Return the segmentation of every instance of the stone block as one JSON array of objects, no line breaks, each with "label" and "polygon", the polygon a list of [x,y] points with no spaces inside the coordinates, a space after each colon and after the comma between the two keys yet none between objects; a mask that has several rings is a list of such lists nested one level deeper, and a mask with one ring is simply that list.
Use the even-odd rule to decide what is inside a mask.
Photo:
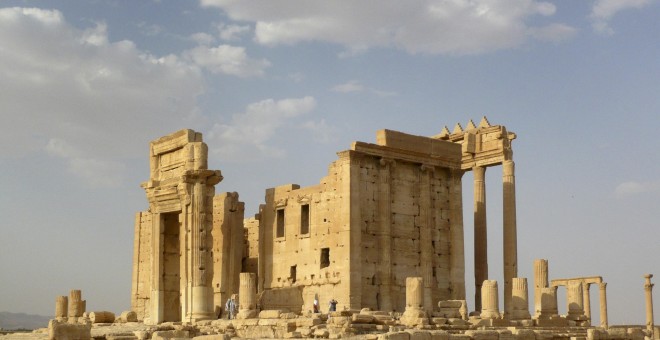
[{"label": "stone block", "polygon": [[293,332],[289,332],[285,334],[284,334],[283,338],[287,339],[294,338],[301,338],[302,336],[299,332],[295,332],[295,331]]},{"label": "stone block", "polygon": [[242,338],[275,338],[276,336],[274,327],[268,326],[255,325],[255,326],[246,327],[235,330],[237,335]]},{"label": "stone block", "polygon": [[513,329],[512,332],[515,336],[517,340],[536,340],[536,335],[533,330],[527,329]]},{"label": "stone block", "polygon": [[410,331],[406,331],[410,334],[410,340],[431,340],[431,335],[428,331],[414,330],[408,330]]},{"label": "stone block", "polygon": [[470,336],[463,334],[449,334],[449,340],[471,340]]},{"label": "stone block", "polygon": [[184,338],[189,338],[189,332],[184,330],[171,330],[169,331],[156,331],[152,333],[152,335],[151,340],[163,340],[167,339]]},{"label": "stone block", "polygon": [[316,338],[327,338],[329,337],[329,333],[327,330],[323,329],[316,329],[313,333],[313,337]]},{"label": "stone block", "polygon": [[130,322],[138,322],[137,313],[133,311],[123,311],[118,318],[119,322],[125,323]]},{"label": "stone block", "polygon": [[91,322],[95,324],[102,323],[113,323],[115,320],[115,314],[111,312],[105,311],[97,311],[89,313],[89,318]]},{"label": "stone block", "polygon": [[441,330],[432,330],[428,332],[431,336],[431,340],[449,340],[449,333],[445,331]]},{"label": "stone block", "polygon": [[259,313],[258,317],[261,319],[279,319],[282,312],[281,310],[263,310]]},{"label": "stone block", "polygon": [[87,340],[91,339],[91,323],[69,323],[61,322],[57,320],[50,320],[48,326],[49,340]]},{"label": "stone block", "polygon": [[485,330],[469,330],[464,333],[469,336],[474,340],[497,340],[499,339],[499,335],[497,331]]},{"label": "stone block", "polygon": [[295,321],[297,327],[310,327],[321,324],[322,320],[319,318],[296,318]]},{"label": "stone block", "polygon": [[431,324],[434,324],[440,326],[446,324],[448,320],[446,319],[448,318],[440,317],[435,317],[431,318]]},{"label": "stone block", "polygon": [[138,340],[138,338],[136,336],[132,335],[106,335],[105,338],[107,340]]},{"label": "stone block", "polygon": [[366,323],[366,324],[375,322],[375,320],[374,316],[360,313],[361,314],[353,314],[351,320],[351,322],[355,324],[360,323]]},{"label": "stone block", "polygon": [[381,340],[410,340],[410,333],[403,331],[399,332],[392,332],[379,335],[378,339]]},{"label": "stone block", "polygon": [[225,334],[215,334],[213,335],[206,335],[198,336],[191,338],[194,340],[228,340],[232,338],[229,335]]}]

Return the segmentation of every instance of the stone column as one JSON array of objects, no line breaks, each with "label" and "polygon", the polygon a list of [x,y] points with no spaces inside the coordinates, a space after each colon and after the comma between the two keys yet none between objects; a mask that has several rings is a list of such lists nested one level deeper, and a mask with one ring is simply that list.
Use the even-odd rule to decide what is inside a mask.
[{"label": "stone column", "polygon": [[652,289],[655,284],[651,283],[652,274],[644,274],[645,282],[644,287],[645,291],[646,309],[646,326],[647,332],[651,338],[653,338],[654,326],[653,308],[652,293]]},{"label": "stone column", "polygon": [[512,290],[513,278],[517,277],[517,233],[516,210],[515,187],[515,163],[511,160],[507,160],[502,163],[503,177],[503,255],[504,293],[504,308],[505,314],[509,314],[511,310]]},{"label": "stone column", "polygon": [[56,301],[55,314],[55,318],[58,319],[63,319],[67,318],[68,314],[68,297],[66,296],[57,296]]},{"label": "stone column", "polygon": [[557,287],[544,287],[539,289],[540,303],[538,318],[548,318],[553,317],[558,315],[557,291]]},{"label": "stone column", "polygon": [[606,329],[608,328],[607,302],[606,293],[606,287],[607,283],[599,283],[600,303],[600,326]]},{"label": "stone column", "polygon": [[379,253],[380,259],[379,263],[380,293],[380,309],[384,311],[391,311],[395,309],[392,304],[391,273],[392,268],[391,259],[391,199],[390,195],[391,189],[390,172],[395,163],[392,159],[382,158],[380,162],[378,189],[379,191],[378,205],[379,227],[381,234],[379,238]]},{"label": "stone column", "polygon": [[512,299],[511,303],[512,307],[512,310],[510,314],[510,318],[515,320],[528,319],[532,318],[529,312],[528,291],[528,286],[526,278],[513,278],[512,285]]},{"label": "stone column", "polygon": [[81,290],[71,290],[70,295],[68,301],[68,317],[73,321],[78,321],[71,318],[77,318],[81,317],[83,313],[82,306],[81,294]]},{"label": "stone column", "polygon": [[481,290],[482,300],[482,307],[480,315],[482,319],[496,319],[500,317],[499,308],[498,292],[498,288],[497,281],[493,280],[484,280]]},{"label": "stone column", "polygon": [[242,319],[253,318],[257,317],[257,309],[256,305],[257,301],[256,296],[256,274],[252,273],[240,273],[239,296],[239,312],[237,316],[238,319]]},{"label": "stone column", "polygon": [[417,310],[423,310],[423,278],[419,277],[406,277],[406,310],[412,309]]},{"label": "stone column", "polygon": [[474,180],[474,264],[475,286],[475,310],[482,310],[481,291],[483,281],[488,279],[487,237],[486,202],[485,167],[474,166],[473,170]]},{"label": "stone column", "polygon": [[401,323],[410,327],[428,324],[428,320],[426,312],[424,310],[424,296],[423,291],[424,285],[422,277],[406,277],[406,306],[405,311],[400,319]]},{"label": "stone column", "polygon": [[589,322],[590,325],[591,323],[591,311],[590,298],[589,287],[590,289],[590,284],[584,281],[582,282],[583,296],[583,302],[585,315]]},{"label": "stone column", "polygon": [[582,282],[578,281],[569,281],[567,285],[567,308],[568,312],[567,319],[572,320],[582,320],[586,317],[584,316],[583,293]]},{"label": "stone column", "polygon": [[542,296],[541,288],[548,288],[548,261],[545,259],[535,259],[534,262],[534,312],[535,316],[539,316],[541,314],[542,306],[541,300]]},{"label": "stone column", "polygon": [[208,260],[208,249],[209,229],[207,218],[207,197],[206,184],[202,182],[203,176],[191,176],[188,180],[190,199],[190,205],[187,210],[188,220],[188,227],[191,242],[188,255],[191,261],[189,278],[192,278],[190,294],[189,314],[185,317],[190,320],[200,320],[212,318],[213,314],[213,293],[210,285],[211,279],[209,274],[212,270],[211,265]]}]

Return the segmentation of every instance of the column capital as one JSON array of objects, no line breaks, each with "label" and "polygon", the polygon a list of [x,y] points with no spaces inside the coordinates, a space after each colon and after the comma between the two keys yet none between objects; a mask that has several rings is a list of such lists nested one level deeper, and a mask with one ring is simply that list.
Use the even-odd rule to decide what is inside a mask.
[{"label": "column capital", "polygon": [[605,290],[607,285],[607,283],[606,282],[603,282],[599,283],[599,289],[601,290]]},{"label": "column capital", "polygon": [[424,172],[428,172],[433,173],[435,172],[435,166],[427,164],[421,164],[420,167],[420,171]]},{"label": "column capital", "polygon": [[394,159],[385,157],[382,157],[379,162],[381,166],[385,167],[394,166],[392,167],[396,166],[396,162]]},{"label": "column capital", "polygon": [[474,175],[474,179],[483,181],[485,179],[485,175],[486,167],[478,166],[474,166],[472,169]]}]

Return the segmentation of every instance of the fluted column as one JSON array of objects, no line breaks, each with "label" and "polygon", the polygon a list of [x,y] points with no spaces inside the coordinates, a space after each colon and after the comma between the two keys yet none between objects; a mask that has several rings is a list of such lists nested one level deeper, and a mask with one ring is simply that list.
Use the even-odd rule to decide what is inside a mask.
[{"label": "fluted column", "polygon": [[516,210],[515,187],[515,163],[511,160],[507,160],[502,163],[503,177],[503,250],[504,298],[504,310],[506,315],[511,312],[512,289],[513,279],[518,276],[517,259],[517,233]]},{"label": "fluted column", "polygon": [[583,281],[582,283],[584,312],[587,319],[588,319],[589,323],[591,323],[591,310],[590,299],[590,295],[589,291],[590,285],[589,283]]},{"label": "fluted column", "polygon": [[[71,290],[68,301],[68,318],[77,318],[82,316],[83,312],[82,307],[81,290]],[[72,321],[77,321],[75,320],[72,319]]]},{"label": "fluted column", "polygon": [[527,278],[513,278],[512,283],[512,300],[511,302],[512,310],[510,314],[511,319],[519,320],[522,319],[529,319],[531,316],[529,312],[528,289]]},{"label": "fluted column", "polygon": [[475,310],[482,310],[481,289],[483,281],[488,279],[487,237],[486,202],[485,167],[474,166],[473,170],[474,180],[474,264],[475,286]]},{"label": "fluted column", "polygon": [[645,280],[645,285],[644,283],[646,306],[646,327],[649,334],[650,338],[653,338],[654,326],[653,308],[652,293],[652,289],[655,284],[651,283],[652,274],[647,274],[644,276]]},{"label": "fluted column", "polygon": [[583,288],[581,281],[569,281],[567,285],[567,307],[568,313],[567,318],[571,320],[579,320],[584,319]]},{"label": "fluted column", "polygon": [[55,318],[58,319],[62,319],[67,318],[68,314],[68,297],[66,296],[57,296],[56,300],[55,313]]},{"label": "fluted column", "polygon": [[449,214],[450,220],[450,238],[449,251],[450,259],[449,278],[450,298],[457,300],[466,300],[464,241],[463,213],[462,198],[462,177],[465,171],[459,170],[450,170],[449,192],[450,198],[450,210]]},{"label": "fluted column", "polygon": [[548,261],[545,259],[535,259],[534,262],[534,312],[535,316],[539,316],[541,314],[542,306],[541,300],[542,298],[541,288],[548,288]]},{"label": "fluted column", "polygon": [[497,281],[493,280],[484,280],[481,290],[482,300],[482,307],[480,315],[482,319],[492,319],[499,318],[500,315],[499,310],[498,287]]},{"label": "fluted column", "polygon": [[406,277],[406,310],[423,310],[423,277]]},{"label": "fluted column", "polygon": [[240,273],[239,280],[239,312],[237,316],[238,319],[242,319],[253,318],[257,316],[257,310],[256,303],[257,305],[256,292],[256,274],[252,273]]},{"label": "fluted column", "polygon": [[599,283],[600,309],[600,326],[606,329],[608,328],[607,302],[606,293],[606,289],[607,283]]}]

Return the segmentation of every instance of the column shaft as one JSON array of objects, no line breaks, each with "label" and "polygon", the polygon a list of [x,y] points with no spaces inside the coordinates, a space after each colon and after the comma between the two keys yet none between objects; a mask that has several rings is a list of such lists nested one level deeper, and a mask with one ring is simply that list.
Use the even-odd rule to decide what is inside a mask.
[{"label": "column shaft", "polygon": [[464,244],[463,214],[462,197],[462,177],[464,173],[462,170],[452,170],[450,173],[449,189],[450,199],[450,256],[449,283],[451,299],[462,300],[466,300],[465,287],[465,267]]},{"label": "column shaft", "polygon": [[655,284],[651,283],[652,274],[647,274],[643,277],[645,277],[645,283],[644,287],[645,291],[646,309],[646,325],[647,331],[652,339],[653,338],[654,326],[653,308],[652,293],[652,289]]},{"label": "column shaft", "polygon": [[534,313],[537,317],[541,314],[542,306],[542,295],[541,288],[548,288],[548,261],[545,259],[535,259],[534,262]]},{"label": "column shaft", "polygon": [[512,309],[509,315],[511,319],[514,319],[518,320],[523,319],[528,319],[531,317],[529,312],[528,289],[527,278],[513,278],[512,283],[512,298],[511,303]]},{"label": "column shaft", "polygon": [[490,319],[499,318],[499,307],[498,288],[497,281],[493,280],[484,280],[481,291],[482,299],[482,307],[480,315],[482,319]]},{"label": "column shaft", "polygon": [[504,283],[504,310],[506,315],[511,312],[512,286],[512,279],[517,276],[517,236],[516,211],[515,186],[515,163],[511,160],[507,160],[502,163],[503,171],[503,261]]},{"label": "column shaft", "polygon": [[606,329],[608,328],[607,302],[606,293],[606,287],[607,283],[600,283],[599,285],[600,301],[600,326]]},{"label": "column shaft", "polygon": [[422,310],[424,305],[423,292],[423,277],[406,277],[406,310]]},{"label": "column shaft", "polygon": [[583,303],[585,315],[590,323],[591,323],[591,313],[590,296],[589,287],[590,289],[590,284],[586,282],[583,281],[582,286],[583,284]]},{"label": "column shaft", "polygon": [[474,265],[475,287],[475,310],[482,310],[481,291],[483,281],[488,279],[487,239],[486,203],[486,197],[485,174],[486,168],[477,166],[473,168],[474,182]]},{"label": "column shaft", "polygon": [[431,182],[434,173],[433,168],[423,164],[420,168],[420,196],[419,200],[420,218],[420,267],[420,271],[424,281],[424,310],[428,313],[432,313],[433,310],[432,287],[435,281],[433,277],[433,248],[432,243],[433,237],[431,228],[433,223],[431,193]]},{"label": "column shaft", "polygon": [[68,315],[68,297],[66,296],[57,296],[56,300],[55,317],[55,318],[59,319],[60,318],[66,318]]}]

